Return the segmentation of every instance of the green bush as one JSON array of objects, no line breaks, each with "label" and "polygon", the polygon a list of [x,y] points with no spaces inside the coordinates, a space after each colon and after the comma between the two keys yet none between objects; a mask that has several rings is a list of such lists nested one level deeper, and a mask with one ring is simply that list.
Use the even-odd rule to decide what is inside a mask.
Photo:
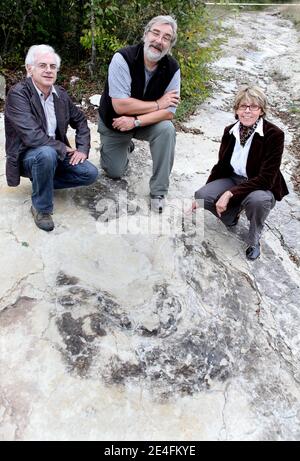
[{"label": "green bush", "polygon": [[[63,71],[66,75],[65,80],[61,74],[60,80],[64,85],[68,80],[68,71],[76,64],[76,74],[80,74],[88,87],[89,83],[98,84],[100,92],[112,55],[121,47],[139,42],[142,38],[144,27],[153,16],[169,14],[176,18],[178,25],[178,41],[172,52],[180,64],[182,77],[182,103],[177,113],[180,118],[185,110],[194,106],[207,96],[210,77],[207,64],[211,60],[217,44],[208,37],[213,34],[214,24],[207,14],[205,4],[200,0],[57,0],[0,0],[0,68],[4,72],[8,69],[20,69],[29,46],[40,43],[46,43],[53,46],[63,59]],[[85,74],[90,70],[91,80]],[[83,86],[79,94],[85,93]]]},{"label": "green bush", "polygon": [[[217,46],[217,41],[209,38],[214,26],[206,11],[205,5],[199,0],[166,0],[162,1],[156,0],[144,0],[116,1],[91,0],[85,5],[86,13],[85,27],[80,43],[87,49],[94,53],[91,59],[94,69],[98,70],[98,79],[104,80],[108,65],[114,52],[123,46],[138,43],[142,38],[144,27],[154,15],[169,14],[176,18],[178,25],[178,41],[172,52],[179,63],[181,68],[182,82],[181,95],[182,103],[177,112],[179,120],[208,95],[208,83],[211,76],[206,65],[211,61]],[[203,41],[205,45],[199,46]]]}]

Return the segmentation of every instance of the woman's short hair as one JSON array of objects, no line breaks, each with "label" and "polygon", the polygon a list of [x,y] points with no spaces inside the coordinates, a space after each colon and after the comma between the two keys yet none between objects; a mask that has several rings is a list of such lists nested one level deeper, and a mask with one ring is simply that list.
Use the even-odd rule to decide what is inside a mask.
[{"label": "woman's short hair", "polygon": [[172,16],[168,15],[161,15],[155,17],[151,19],[145,27],[144,31],[143,40],[144,42],[146,34],[151,30],[151,29],[154,24],[167,24],[171,26],[173,32],[171,42],[171,46],[172,48],[175,44],[177,39],[177,23],[175,19]]},{"label": "woman's short hair", "polygon": [[30,47],[27,53],[25,60],[25,63],[26,69],[28,65],[34,66],[35,65],[36,55],[39,54],[53,53],[55,57],[57,66],[57,70],[59,70],[61,61],[60,57],[51,46],[42,44],[40,45],[34,45]]},{"label": "woman's short hair", "polygon": [[261,88],[255,85],[244,85],[239,88],[234,101],[234,110],[236,114],[236,110],[237,111],[242,100],[246,100],[257,103],[262,111],[263,112],[262,116],[264,117],[266,115],[267,107],[267,98]]}]

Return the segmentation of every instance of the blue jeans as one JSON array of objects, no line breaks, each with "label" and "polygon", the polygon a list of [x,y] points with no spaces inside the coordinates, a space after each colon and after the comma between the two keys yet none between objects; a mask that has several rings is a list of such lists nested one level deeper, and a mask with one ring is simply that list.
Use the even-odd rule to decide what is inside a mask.
[{"label": "blue jeans", "polygon": [[96,167],[87,160],[76,165],[70,165],[68,155],[63,161],[58,158],[57,153],[54,148],[47,146],[42,146],[37,148],[29,149],[26,151],[22,159],[22,175],[29,178],[32,182],[32,203],[37,212],[52,213],[53,209],[53,190],[89,185],[95,181],[98,175],[98,171]]}]

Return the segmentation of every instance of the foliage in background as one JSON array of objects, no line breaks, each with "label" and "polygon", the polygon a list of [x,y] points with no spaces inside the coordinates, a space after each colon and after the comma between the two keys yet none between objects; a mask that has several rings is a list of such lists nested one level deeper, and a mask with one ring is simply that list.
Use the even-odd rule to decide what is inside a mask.
[{"label": "foliage in background", "polygon": [[291,6],[286,6],[281,9],[281,13],[283,17],[292,21],[295,25],[298,31],[300,30],[300,5],[289,5]]},{"label": "foliage in background", "polygon": [[85,48],[92,49],[93,44],[92,41],[94,39],[98,55],[100,54],[102,63],[108,63],[113,53],[121,46],[135,43],[140,40],[143,33],[143,29],[146,24],[153,16],[163,14],[170,14],[176,18],[180,29],[188,26],[190,21],[197,14],[199,20],[199,13],[205,9],[201,0],[135,0],[90,0],[85,4],[86,16],[86,25],[81,42]]},{"label": "foliage in background", "polygon": [[85,0],[0,0],[0,65],[13,65],[17,66],[24,62],[24,57],[29,47],[34,44],[43,43],[49,44],[55,47],[64,57],[73,62],[79,61],[84,56],[84,51],[80,45],[80,37],[82,33],[84,17],[84,8]]},{"label": "foliage in background", "polygon": [[185,112],[190,112],[193,107],[208,95],[208,83],[210,76],[207,65],[217,47],[217,41],[209,38],[215,26],[207,13],[205,6],[201,0],[125,0],[121,2],[117,0],[104,1],[100,0],[91,0],[85,4],[86,14],[86,25],[80,43],[91,52],[89,64],[92,75],[96,74],[98,68],[98,77],[103,79],[106,74],[108,64],[114,52],[124,45],[137,43],[141,40],[144,28],[147,23],[154,15],[169,14],[176,18],[178,25],[178,40],[172,54],[180,63],[182,78],[182,88],[181,93],[182,103],[176,115],[180,120]]},{"label": "foliage in background", "polygon": [[144,26],[155,15],[170,14],[176,18],[178,25],[178,40],[172,54],[180,63],[182,75],[182,103],[178,111],[179,118],[207,96],[210,76],[207,65],[216,49],[216,42],[208,36],[213,36],[214,24],[208,15],[202,0],[4,0],[0,0],[0,69],[6,75],[6,69],[20,69],[24,62],[25,55],[30,45],[40,43],[51,44],[62,57],[62,68],[59,78],[60,83],[65,84],[69,77],[68,71],[76,66],[76,74],[83,78],[73,87],[80,98],[84,93],[84,82],[87,86],[94,82],[98,85],[98,92],[101,91],[109,62],[114,52],[123,46],[139,42],[143,34]]}]

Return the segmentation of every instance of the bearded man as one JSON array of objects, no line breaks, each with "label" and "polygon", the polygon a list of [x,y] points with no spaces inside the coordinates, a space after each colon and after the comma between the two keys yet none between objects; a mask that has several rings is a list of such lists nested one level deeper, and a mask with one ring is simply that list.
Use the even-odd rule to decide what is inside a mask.
[{"label": "bearded man", "polygon": [[101,166],[108,176],[115,179],[122,177],[126,170],[128,163],[128,153],[134,149],[132,138],[149,141],[153,165],[152,175],[150,181],[150,205],[152,210],[159,213],[163,211],[165,200],[169,185],[169,178],[173,165],[175,148],[176,134],[172,121],[179,101],[180,91],[180,70],[177,61],[168,54],[176,43],[177,33],[177,22],[170,16],[156,16],[146,25],[143,37],[143,43],[123,48],[114,55],[110,64],[105,89],[101,99],[99,111],[99,130],[101,142]]}]

